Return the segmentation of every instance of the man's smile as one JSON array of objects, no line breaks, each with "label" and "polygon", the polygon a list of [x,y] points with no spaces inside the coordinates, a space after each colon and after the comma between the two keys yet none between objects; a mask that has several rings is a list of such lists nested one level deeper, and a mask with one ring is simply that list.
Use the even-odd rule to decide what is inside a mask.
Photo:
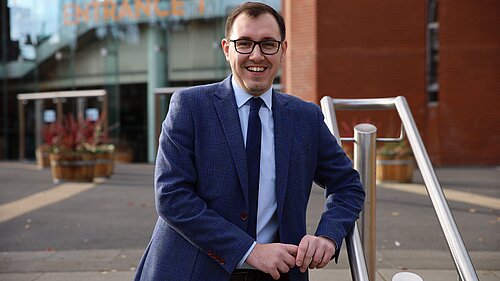
[{"label": "man's smile", "polygon": [[266,70],[267,69],[266,67],[262,67],[250,66],[251,67],[246,67],[247,70],[251,72],[262,72]]}]

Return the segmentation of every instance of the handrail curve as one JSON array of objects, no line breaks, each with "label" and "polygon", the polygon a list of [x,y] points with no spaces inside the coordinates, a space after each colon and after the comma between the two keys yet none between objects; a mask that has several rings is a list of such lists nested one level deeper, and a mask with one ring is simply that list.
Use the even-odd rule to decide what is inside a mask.
[{"label": "handrail curve", "polygon": [[398,113],[416,160],[418,166],[422,174],[427,191],[433,205],[458,273],[460,280],[467,281],[475,281],[479,280],[469,255],[464,244],[459,231],[434,170],[420,135],[408,104],[405,98],[401,96],[390,98],[358,99],[336,99],[326,96],[321,99],[321,104],[325,117],[325,121],[332,132],[339,140],[340,137],[335,115],[335,110],[380,110],[395,109]]}]

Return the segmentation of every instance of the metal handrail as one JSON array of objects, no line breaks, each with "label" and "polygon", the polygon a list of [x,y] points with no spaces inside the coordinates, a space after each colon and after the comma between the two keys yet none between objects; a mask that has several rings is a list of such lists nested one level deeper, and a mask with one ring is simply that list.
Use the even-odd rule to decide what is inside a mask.
[{"label": "metal handrail", "polygon": [[346,245],[348,256],[352,280],[357,281],[370,281],[369,277],[368,270],[363,250],[357,222],[356,222],[353,228],[349,234],[346,238]]},{"label": "metal handrail", "polygon": [[406,133],[417,163],[422,175],[430,198],[433,205],[458,273],[461,281],[474,281],[479,280],[469,255],[466,249],[458,229],[432,165],[429,157],[417,128],[406,99],[401,96],[393,98],[359,99],[334,99],[330,97],[326,97],[322,98],[321,103],[325,116],[325,120],[331,131],[338,137],[339,133],[335,115],[335,109],[340,110],[373,110],[396,109],[400,117],[404,129]]},{"label": "metal handrail", "polygon": [[[352,280],[357,281],[369,281],[369,275],[361,240],[359,232],[358,222],[356,222],[353,228],[346,238],[346,245],[352,279]],[[333,104],[324,104],[322,99],[322,106],[323,112],[325,116],[325,121],[331,132],[336,138],[337,142],[341,147],[342,143],[342,139],[339,136],[339,130],[337,124],[336,116],[334,111]]]}]

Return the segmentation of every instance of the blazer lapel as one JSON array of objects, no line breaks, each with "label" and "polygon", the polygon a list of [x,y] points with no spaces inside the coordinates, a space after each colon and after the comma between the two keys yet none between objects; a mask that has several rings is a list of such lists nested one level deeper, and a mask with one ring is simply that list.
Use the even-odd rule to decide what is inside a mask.
[{"label": "blazer lapel", "polygon": [[231,76],[228,76],[219,86],[217,90],[216,95],[219,99],[214,102],[214,103],[219,120],[222,126],[237,172],[243,191],[245,199],[245,202],[248,202],[248,175],[246,163],[246,158],[244,142],[239,119],[236,102],[231,84]]},{"label": "blazer lapel", "polygon": [[286,194],[290,156],[290,152],[292,140],[293,120],[292,111],[287,107],[288,102],[285,96],[273,91],[273,112],[274,128],[275,150],[276,180],[276,187],[278,219],[281,221],[282,214],[285,196]]}]

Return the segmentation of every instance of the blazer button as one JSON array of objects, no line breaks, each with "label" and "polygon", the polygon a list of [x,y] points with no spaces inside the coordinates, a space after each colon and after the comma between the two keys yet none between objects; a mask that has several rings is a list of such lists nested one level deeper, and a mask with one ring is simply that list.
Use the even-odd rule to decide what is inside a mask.
[{"label": "blazer button", "polygon": [[248,213],[244,212],[243,211],[240,215],[241,220],[243,220],[244,221],[248,219]]}]

